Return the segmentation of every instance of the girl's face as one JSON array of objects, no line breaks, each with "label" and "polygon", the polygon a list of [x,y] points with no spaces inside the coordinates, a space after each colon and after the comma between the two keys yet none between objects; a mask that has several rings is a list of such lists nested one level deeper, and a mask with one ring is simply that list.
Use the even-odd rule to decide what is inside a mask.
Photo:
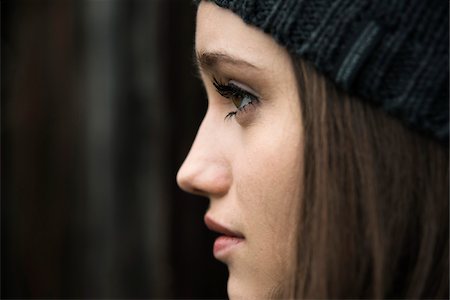
[{"label": "girl's face", "polygon": [[185,191],[205,196],[210,199],[210,205],[205,217],[206,225],[212,230],[221,233],[214,245],[214,257],[228,265],[229,270],[228,293],[231,298],[260,299],[276,295],[282,291],[291,267],[295,266],[295,241],[300,193],[302,163],[302,145],[303,135],[300,106],[293,67],[288,53],[269,36],[253,27],[246,25],[236,14],[205,1],[198,8],[195,46],[200,73],[208,96],[208,109],[189,154],[177,175],[178,184]]}]

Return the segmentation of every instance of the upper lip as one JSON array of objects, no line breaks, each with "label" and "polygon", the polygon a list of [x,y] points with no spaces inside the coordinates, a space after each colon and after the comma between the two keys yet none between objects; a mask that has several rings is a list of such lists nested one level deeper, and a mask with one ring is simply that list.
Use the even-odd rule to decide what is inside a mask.
[{"label": "upper lip", "polygon": [[232,230],[223,225],[220,224],[215,221],[210,217],[206,215],[205,214],[204,221],[209,230],[226,235],[227,236],[235,237],[240,238],[244,238],[243,234],[238,231]]}]

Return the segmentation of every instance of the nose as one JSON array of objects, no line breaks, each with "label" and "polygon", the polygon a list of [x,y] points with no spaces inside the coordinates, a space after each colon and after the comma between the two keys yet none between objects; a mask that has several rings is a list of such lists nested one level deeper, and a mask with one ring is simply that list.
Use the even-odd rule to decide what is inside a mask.
[{"label": "nose", "polygon": [[208,120],[208,112],[198,131],[194,142],[188,155],[178,172],[177,177],[177,182],[180,188],[189,193],[195,194],[208,197],[221,197],[228,193],[230,187],[232,182],[232,177],[230,165],[224,150],[225,145],[222,144],[220,138],[220,132],[212,119]]}]

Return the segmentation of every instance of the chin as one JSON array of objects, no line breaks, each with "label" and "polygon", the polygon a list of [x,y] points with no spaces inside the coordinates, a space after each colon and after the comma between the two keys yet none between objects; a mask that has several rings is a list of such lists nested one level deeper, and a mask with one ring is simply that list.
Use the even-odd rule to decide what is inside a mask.
[{"label": "chin", "polygon": [[228,279],[227,287],[228,299],[233,300],[250,299],[248,300],[257,299],[269,299],[280,298],[276,295],[279,293],[274,292],[277,288],[271,288],[266,284],[246,281],[250,278],[238,278],[231,273]]}]

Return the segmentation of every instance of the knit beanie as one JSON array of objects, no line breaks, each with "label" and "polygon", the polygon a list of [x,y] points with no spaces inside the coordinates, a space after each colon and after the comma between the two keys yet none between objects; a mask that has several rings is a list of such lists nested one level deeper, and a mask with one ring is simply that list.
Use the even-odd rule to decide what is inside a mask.
[{"label": "knit beanie", "polygon": [[409,126],[433,136],[448,145],[449,128],[449,2],[444,0],[210,0],[219,6],[233,11],[247,23],[257,27],[270,35],[291,53],[307,60],[342,89],[362,99],[373,103],[404,122]]}]

